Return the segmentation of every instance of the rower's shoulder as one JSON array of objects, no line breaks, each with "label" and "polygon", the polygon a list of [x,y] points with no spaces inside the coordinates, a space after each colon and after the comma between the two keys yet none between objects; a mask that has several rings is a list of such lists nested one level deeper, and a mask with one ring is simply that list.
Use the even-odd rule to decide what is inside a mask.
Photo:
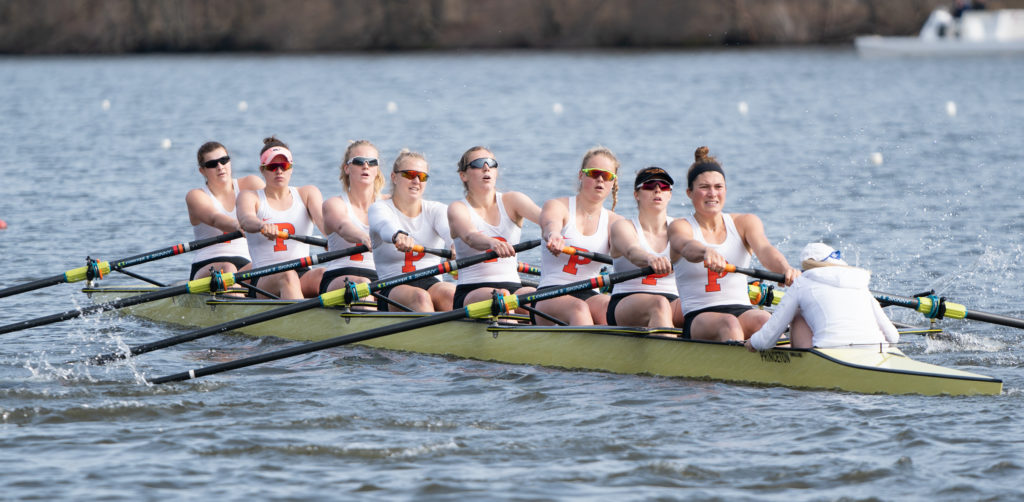
[{"label": "rower's shoulder", "polygon": [[549,199],[545,201],[542,207],[542,211],[563,211],[568,213],[569,207],[569,197],[559,197],[557,198]]},{"label": "rower's shoulder", "polygon": [[265,188],[265,182],[261,177],[254,175],[248,175],[238,179],[238,185],[240,190],[259,190]]}]

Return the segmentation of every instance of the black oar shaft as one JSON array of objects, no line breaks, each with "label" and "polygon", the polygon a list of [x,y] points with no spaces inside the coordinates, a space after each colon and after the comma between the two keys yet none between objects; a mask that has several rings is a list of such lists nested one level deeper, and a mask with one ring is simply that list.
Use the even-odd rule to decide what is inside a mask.
[{"label": "black oar shaft", "polygon": [[341,336],[318,342],[309,343],[265,354],[196,369],[150,380],[154,384],[159,384],[186,380],[214,374],[295,356],[379,337],[465,318],[467,313],[465,308],[422,317],[418,319],[347,335]]},{"label": "black oar shaft", "polygon": [[598,262],[608,264],[613,264],[613,259],[611,256],[600,253],[586,251],[570,246],[563,247],[563,252],[571,255],[575,255]]},{"label": "black oar shaft", "polygon": [[[115,261],[110,263],[110,270],[118,270],[135,265],[195,250],[215,244],[242,237],[240,230],[231,233],[204,239],[197,240],[146,253],[141,254]],[[73,282],[84,279],[84,275],[75,274],[74,278],[69,277],[74,270],[65,273],[0,290],[0,298],[9,296],[67,282]]]},{"label": "black oar shaft", "polygon": [[[156,384],[187,380],[326,349],[435,325],[471,317],[480,317],[482,311],[492,309],[494,300],[489,300],[472,304],[460,309],[425,316],[421,318],[316,342],[309,343],[265,354],[187,371],[150,380],[151,383]],[[590,288],[605,286],[654,273],[650,266],[640,269],[603,276],[564,285],[563,287],[540,291],[525,295],[508,295],[515,304],[543,300]]]},{"label": "black oar shaft", "polygon": [[732,272],[739,273],[753,277],[776,282],[781,284],[785,284],[785,275],[760,269],[737,267],[731,264],[726,266],[726,271],[732,273]]}]

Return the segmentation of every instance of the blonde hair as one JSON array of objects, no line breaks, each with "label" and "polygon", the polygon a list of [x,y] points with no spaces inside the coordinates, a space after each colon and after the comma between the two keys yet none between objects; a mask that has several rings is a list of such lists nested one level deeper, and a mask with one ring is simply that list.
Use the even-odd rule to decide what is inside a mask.
[{"label": "blonde hair", "polygon": [[344,166],[348,164],[352,157],[351,153],[354,148],[361,146],[367,146],[373,148],[378,154],[378,171],[373,183],[374,193],[374,201],[378,197],[386,181],[380,169],[379,154],[379,149],[371,142],[367,140],[351,141],[344,154],[342,162],[340,166],[340,174],[339,178],[347,192],[350,187],[349,175],[345,171]]},{"label": "blonde hair", "polygon": [[[429,164],[422,153],[410,151],[408,148],[403,148],[398,154],[393,164],[392,173],[398,173],[402,164],[407,160],[412,159],[419,159],[424,161],[429,166]],[[391,184],[392,193],[394,193],[395,185],[394,180]]]},{"label": "blonde hair", "polygon": [[[618,174],[620,167],[620,163],[611,150],[606,147],[598,146],[590,149],[586,152],[581,162],[580,171],[584,169],[589,161],[595,156],[602,155],[606,157],[612,161],[614,165],[614,170],[615,174]],[[615,209],[617,202],[617,193],[619,188],[618,177],[614,180],[611,194],[613,200],[611,210]]]}]

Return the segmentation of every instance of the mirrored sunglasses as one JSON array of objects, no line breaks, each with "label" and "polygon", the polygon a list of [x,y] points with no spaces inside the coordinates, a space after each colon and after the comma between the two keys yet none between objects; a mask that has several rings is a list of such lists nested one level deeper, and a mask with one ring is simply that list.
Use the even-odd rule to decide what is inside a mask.
[{"label": "mirrored sunglasses", "polygon": [[640,189],[643,190],[652,191],[659,188],[662,192],[672,192],[672,186],[663,181],[653,180],[652,181],[648,181],[641,184]]},{"label": "mirrored sunglasses", "polygon": [[292,163],[285,162],[283,163],[272,163],[260,166],[261,168],[266,170],[275,172],[280,171],[282,172],[290,170],[292,167]]},{"label": "mirrored sunglasses", "polygon": [[617,175],[609,171],[592,168],[586,168],[581,171],[584,175],[594,179],[600,179],[606,181],[611,181],[616,179]]},{"label": "mirrored sunglasses", "polygon": [[377,158],[369,157],[354,157],[349,160],[350,164],[358,166],[379,166],[379,161]]},{"label": "mirrored sunglasses", "polygon": [[420,182],[426,182],[429,177],[428,173],[412,170],[404,170],[398,172],[401,176],[409,180],[419,179]]},{"label": "mirrored sunglasses", "polygon": [[498,163],[495,159],[491,158],[479,158],[467,164],[467,168],[480,169],[486,166],[492,168],[498,168]]},{"label": "mirrored sunglasses", "polygon": [[230,157],[226,155],[220,158],[208,160],[202,163],[202,167],[211,169],[217,167],[220,165],[227,165],[230,161]]}]

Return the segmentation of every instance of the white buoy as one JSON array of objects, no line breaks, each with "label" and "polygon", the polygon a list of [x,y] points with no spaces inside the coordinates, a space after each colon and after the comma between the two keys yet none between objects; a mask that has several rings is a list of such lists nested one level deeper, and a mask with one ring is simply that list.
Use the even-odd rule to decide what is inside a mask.
[{"label": "white buoy", "polygon": [[957,104],[953,101],[946,101],[946,113],[951,117],[957,116]]},{"label": "white buoy", "polygon": [[746,101],[740,101],[737,105],[737,109],[740,114],[744,116],[748,114],[749,111],[749,107]]},{"label": "white buoy", "polygon": [[393,101],[389,101],[386,105],[386,111],[389,113],[396,113],[398,109],[398,105]]},{"label": "white buoy", "polygon": [[564,113],[564,106],[560,103],[557,102],[552,104],[552,112],[556,115],[560,115]]},{"label": "white buoy", "polygon": [[247,102],[243,100],[244,101],[239,101],[238,106],[237,104],[238,111],[243,112],[247,111],[248,107],[248,106]]},{"label": "white buoy", "polygon": [[108,99],[104,99],[101,103],[101,110],[106,111],[110,109],[111,105],[110,101]]},{"label": "white buoy", "polygon": [[166,150],[171,148],[172,144],[172,141],[168,138],[164,138],[161,143],[161,147]]},{"label": "white buoy", "polygon": [[881,165],[883,162],[883,157],[882,153],[878,152],[873,152],[870,156],[870,161],[875,165]]}]

